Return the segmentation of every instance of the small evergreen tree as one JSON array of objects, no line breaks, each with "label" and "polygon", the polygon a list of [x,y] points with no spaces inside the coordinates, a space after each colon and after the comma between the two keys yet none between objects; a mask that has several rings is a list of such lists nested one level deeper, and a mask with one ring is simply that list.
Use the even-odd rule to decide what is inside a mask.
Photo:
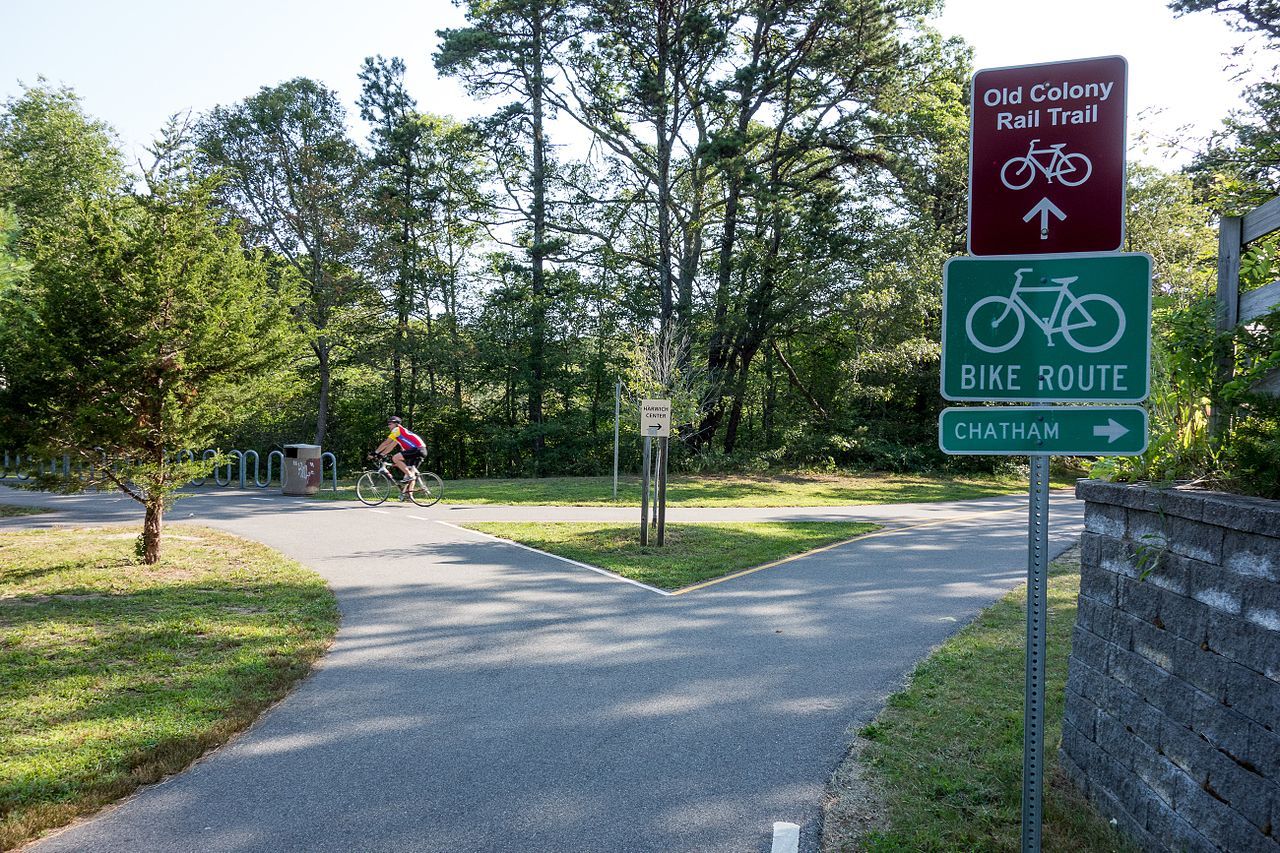
[{"label": "small evergreen tree", "polygon": [[31,274],[0,288],[0,348],[6,352],[6,408],[24,422],[27,450],[53,457],[69,455],[88,464],[84,475],[59,482],[61,489],[113,486],[144,505],[146,513],[139,551],[145,563],[154,564],[160,555],[163,514],[181,486],[207,472],[208,464],[175,461],[176,452],[205,440],[233,409],[251,404],[255,384],[268,378],[293,348],[287,307],[293,295],[269,288],[267,263],[258,255],[246,255],[234,228],[220,222],[224,214],[212,204],[215,179],[197,177],[189,170],[189,145],[174,125],[156,147],[156,163],[145,175],[143,190],[79,200],[58,229],[43,229],[31,247]]}]

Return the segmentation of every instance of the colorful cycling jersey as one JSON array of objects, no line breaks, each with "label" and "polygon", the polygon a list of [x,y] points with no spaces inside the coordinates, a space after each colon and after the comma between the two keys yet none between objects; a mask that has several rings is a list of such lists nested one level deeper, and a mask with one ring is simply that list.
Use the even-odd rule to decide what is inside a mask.
[{"label": "colorful cycling jersey", "polygon": [[425,449],[425,443],[421,437],[401,426],[394,426],[390,432],[387,438],[396,440],[402,450],[416,449],[421,450]]}]

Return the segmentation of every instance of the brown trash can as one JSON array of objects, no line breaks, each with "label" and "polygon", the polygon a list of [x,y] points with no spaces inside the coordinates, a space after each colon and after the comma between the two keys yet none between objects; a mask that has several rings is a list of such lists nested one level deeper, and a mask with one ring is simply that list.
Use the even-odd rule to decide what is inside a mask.
[{"label": "brown trash can", "polygon": [[284,446],[284,460],[282,468],[282,491],[284,495],[301,496],[317,494],[321,483],[322,471],[321,446],[309,444],[291,444]]}]

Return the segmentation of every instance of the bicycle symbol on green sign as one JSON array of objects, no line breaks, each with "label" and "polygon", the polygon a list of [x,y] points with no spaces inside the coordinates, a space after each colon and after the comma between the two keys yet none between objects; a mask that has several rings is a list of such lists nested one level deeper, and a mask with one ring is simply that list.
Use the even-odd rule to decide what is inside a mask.
[{"label": "bicycle symbol on green sign", "polygon": [[[1041,277],[1039,286],[1022,284],[1023,274],[1034,272],[1031,268],[1016,269],[1014,286],[1009,296],[992,295],[979,300],[970,309],[966,317],[966,331],[968,339],[976,348],[988,353],[1002,353],[1014,347],[1022,338],[1026,328],[1026,318],[1030,318],[1046,336],[1048,346],[1054,346],[1053,334],[1059,333],[1073,349],[1086,353],[1099,353],[1107,351],[1121,339],[1126,325],[1124,312],[1117,301],[1105,294],[1088,294],[1078,297],[1069,287],[1080,278],[1075,276],[1050,279]],[[1047,320],[1043,318],[1027,303],[1024,294],[1056,294],[1053,310]]]},{"label": "bicycle symbol on green sign", "polygon": [[[1091,176],[1092,164],[1086,155],[1079,153],[1064,154],[1065,143],[1052,144],[1045,148],[1036,149],[1039,139],[1032,139],[1026,155],[1012,158],[1002,166],[1000,176],[1002,183],[1011,190],[1021,190],[1031,185],[1038,170],[1051,184],[1055,178],[1063,185],[1073,187],[1083,184]],[[1047,165],[1039,158],[1049,157]]]}]

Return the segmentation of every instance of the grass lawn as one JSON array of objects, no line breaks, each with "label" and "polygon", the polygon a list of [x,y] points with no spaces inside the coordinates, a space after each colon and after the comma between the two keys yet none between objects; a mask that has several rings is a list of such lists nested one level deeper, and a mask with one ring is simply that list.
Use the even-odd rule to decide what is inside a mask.
[{"label": "grass lawn", "polygon": [[[1025,476],[997,477],[875,473],[858,474],[681,475],[669,479],[667,504],[689,507],[773,507],[855,505],[959,500],[1027,492],[1028,484]],[[613,498],[613,477],[564,477],[517,479],[489,479],[445,481],[444,503],[516,505],[639,506],[642,490],[637,476],[619,478],[618,499]],[[316,496],[323,499],[355,499],[353,483],[346,483],[336,493],[324,489]],[[1074,475],[1054,474],[1051,485],[1056,488],[1074,487]]]},{"label": "grass lawn", "polygon": [[795,522],[668,524],[665,529],[665,545],[640,547],[638,524],[609,524],[590,522],[532,523],[475,523],[464,526],[607,570],[662,589],[675,590],[860,536],[880,528],[875,524],[850,522]]},{"label": "grass lawn", "polygon": [[337,604],[321,577],[261,545],[208,529],[169,526],[160,564],[141,566],[134,557],[136,527],[0,532],[0,849],[8,849],[174,772],[247,725],[303,675],[326,648],[338,625]]},{"label": "grass lawn", "polygon": [[[905,690],[890,697],[883,713],[858,735],[851,754],[860,760],[847,762],[836,774],[824,830],[824,851],[1019,851],[1021,844],[1022,727],[1025,629],[1025,585],[992,606],[919,665]],[[1057,764],[1068,657],[1079,586],[1079,559],[1077,550],[1052,563],[1049,590],[1049,632],[1047,636],[1044,819],[1042,845],[1045,851],[1125,851],[1132,850],[1063,778]]]},{"label": "grass lawn", "polygon": [[14,505],[10,504],[0,504],[0,518],[25,516],[43,514],[53,512],[53,510],[42,507]]}]

